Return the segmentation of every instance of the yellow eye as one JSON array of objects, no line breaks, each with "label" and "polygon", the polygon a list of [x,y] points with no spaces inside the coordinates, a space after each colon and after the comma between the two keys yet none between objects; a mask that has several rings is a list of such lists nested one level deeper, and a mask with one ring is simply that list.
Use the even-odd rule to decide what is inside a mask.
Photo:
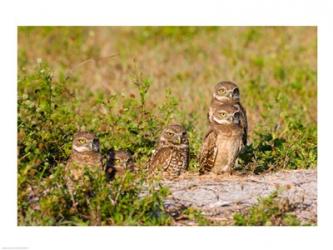
[{"label": "yellow eye", "polygon": [[84,139],[79,139],[79,143],[82,144],[83,144],[87,141]]},{"label": "yellow eye", "polygon": [[168,137],[169,136],[172,136],[174,134],[170,132],[167,132]]},{"label": "yellow eye", "polygon": [[220,95],[224,95],[225,93],[226,92],[224,88],[220,89],[218,91],[219,96]]},{"label": "yellow eye", "polygon": [[220,117],[222,117],[222,118],[226,116],[226,113],[225,112],[221,112],[220,114],[219,112]]}]

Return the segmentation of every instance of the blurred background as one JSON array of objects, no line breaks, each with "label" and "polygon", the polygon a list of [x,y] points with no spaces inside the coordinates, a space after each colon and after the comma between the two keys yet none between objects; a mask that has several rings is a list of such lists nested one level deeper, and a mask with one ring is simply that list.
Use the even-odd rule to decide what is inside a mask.
[{"label": "blurred background", "polygon": [[20,27],[18,34],[19,72],[29,72],[39,61],[47,62],[57,76],[61,73],[71,76],[75,76],[79,85],[92,91],[99,90],[111,94],[116,92],[127,94],[135,93],[136,89],[131,85],[132,77],[140,71],[153,82],[149,92],[149,103],[157,105],[162,102],[166,89],[170,89],[173,95],[181,100],[180,105],[189,114],[195,113],[202,118],[197,121],[201,127],[205,125],[205,116],[210,100],[213,87],[219,80],[233,80],[240,85],[242,102],[248,110],[250,130],[266,123],[264,117],[274,115],[276,123],[280,122],[285,112],[305,112],[304,120],[316,123],[316,87],[317,51],[316,28],[312,27]]}]

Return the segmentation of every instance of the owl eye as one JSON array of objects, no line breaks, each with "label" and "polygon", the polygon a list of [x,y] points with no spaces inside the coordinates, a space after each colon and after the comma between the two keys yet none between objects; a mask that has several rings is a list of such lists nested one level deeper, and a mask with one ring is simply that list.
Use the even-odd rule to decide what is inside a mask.
[{"label": "owl eye", "polygon": [[84,139],[79,139],[79,143],[82,144],[83,144],[87,141]]},{"label": "owl eye", "polygon": [[170,132],[167,132],[168,137],[169,136],[172,136],[174,134]]},{"label": "owl eye", "polygon": [[224,88],[220,89],[218,91],[219,96],[220,95],[224,95],[225,93],[226,92]]},{"label": "owl eye", "polygon": [[223,118],[227,115],[226,114],[225,112],[221,112],[220,114],[219,112],[219,116]]}]

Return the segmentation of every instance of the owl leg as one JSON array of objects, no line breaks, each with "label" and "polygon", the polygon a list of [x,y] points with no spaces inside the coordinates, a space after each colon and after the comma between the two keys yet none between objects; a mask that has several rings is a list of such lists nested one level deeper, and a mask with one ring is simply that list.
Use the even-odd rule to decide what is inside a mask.
[{"label": "owl leg", "polygon": [[74,213],[77,209],[78,202],[75,199],[75,193],[73,183],[67,183],[67,187],[69,192],[72,203],[72,207],[71,209]]},{"label": "owl leg", "polygon": [[232,170],[232,165],[231,164],[227,164],[226,166],[222,168],[222,173],[225,174],[230,174]]},{"label": "owl leg", "polygon": [[75,201],[74,194],[70,193],[72,203],[72,207],[70,209],[70,213],[72,213],[72,214],[77,212],[78,203],[79,202]]},{"label": "owl leg", "polygon": [[222,174],[224,174],[231,175],[235,164],[235,160],[228,160],[228,161],[225,165],[220,168],[221,175]]},{"label": "owl leg", "polygon": [[78,203],[75,198],[75,192],[71,191],[73,192],[70,192],[71,199],[72,203],[72,207],[75,212],[77,209]]},{"label": "owl leg", "polygon": [[238,162],[238,158],[237,158],[232,162],[230,164],[230,168],[228,173],[230,174],[228,175],[233,175],[233,173],[236,167],[237,170],[239,163]]}]

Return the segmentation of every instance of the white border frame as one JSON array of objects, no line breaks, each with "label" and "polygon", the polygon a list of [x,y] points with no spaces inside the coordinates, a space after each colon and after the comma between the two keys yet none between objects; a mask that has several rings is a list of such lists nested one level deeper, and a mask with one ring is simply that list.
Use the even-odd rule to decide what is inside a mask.
[{"label": "white border frame", "polygon": [[[332,224],[332,176],[331,149],[332,135],[331,131],[332,111],[332,55],[332,8],[330,1],[285,0],[275,1],[262,0],[252,1],[222,1],[217,0],[195,1],[131,1],[127,0],[117,1],[103,1],[97,0],[89,2],[60,0],[47,3],[43,1],[12,1],[1,6],[1,47],[1,115],[1,131],[3,131],[3,139],[0,145],[2,154],[0,182],[1,202],[0,225],[1,229],[0,240],[0,247],[28,247],[28,249],[53,249],[70,248],[93,249],[122,247],[121,248],[169,249],[172,245],[178,248],[193,249],[233,248],[277,249],[285,248],[294,249],[318,249],[320,244],[330,245],[329,231]],[[290,25],[297,26],[302,25],[318,26],[318,133],[319,137],[318,182],[318,227],[250,227],[98,227],[76,227],[16,227],[16,212],[16,97],[17,29],[18,25],[124,25],[128,26],[139,25],[207,25],[232,26],[255,25]]]}]

